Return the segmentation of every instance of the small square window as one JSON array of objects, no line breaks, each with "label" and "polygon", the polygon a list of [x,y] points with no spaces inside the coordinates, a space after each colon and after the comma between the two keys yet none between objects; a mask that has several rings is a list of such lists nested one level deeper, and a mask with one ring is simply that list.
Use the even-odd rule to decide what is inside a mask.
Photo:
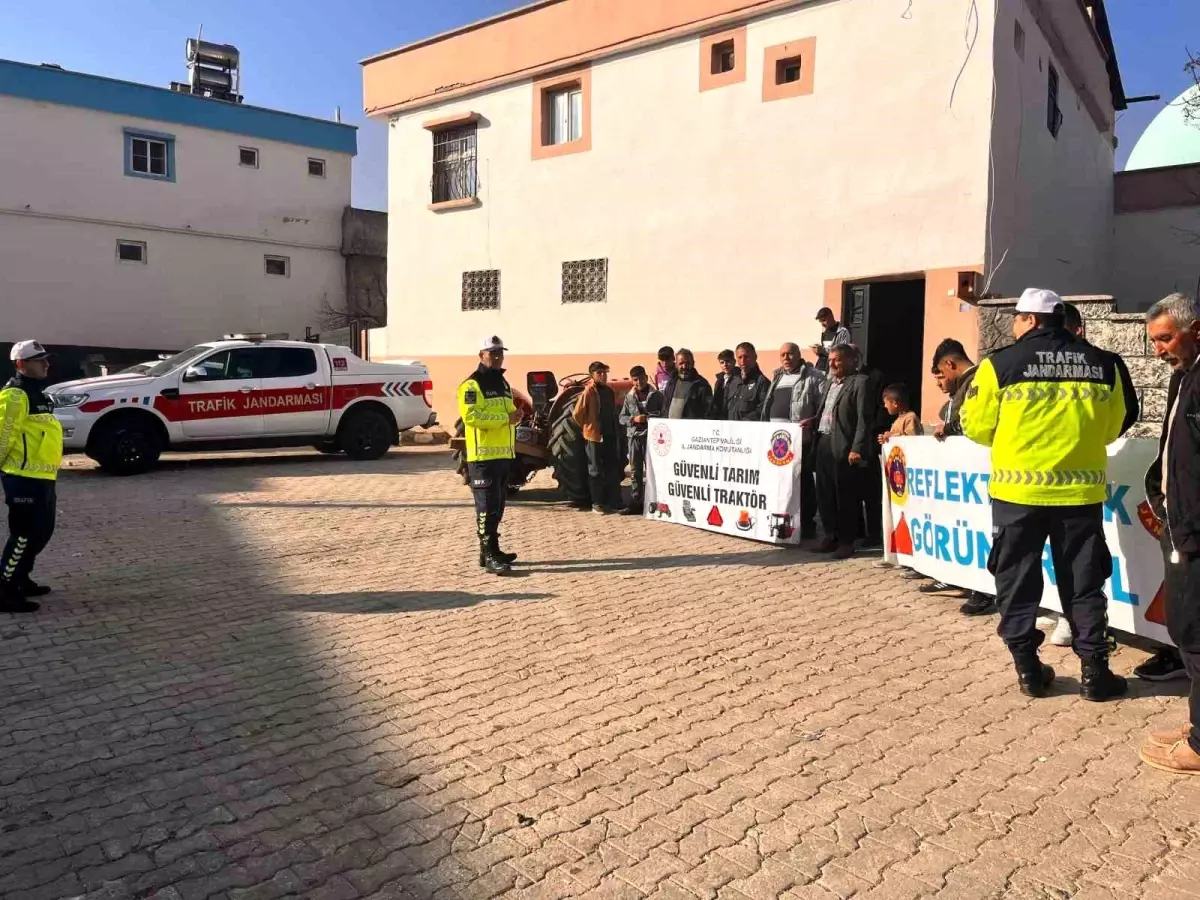
[{"label": "small square window", "polygon": [[308,174],[313,177],[325,178],[325,159],[308,158]]},{"label": "small square window", "polygon": [[712,74],[717,75],[732,72],[736,67],[736,57],[735,44],[732,39],[714,44],[712,48]]},{"label": "small square window", "polygon": [[168,180],[174,180],[173,163],[173,139],[167,136],[140,135],[126,132],[125,136],[126,146],[126,174],[130,175]]},{"label": "small square window", "polygon": [[500,270],[477,270],[462,272],[462,311],[489,310],[498,310],[500,306]]},{"label": "small square window", "polygon": [[605,302],[607,297],[608,258],[562,262],[562,303],[586,303]]},{"label": "small square window", "polygon": [[776,84],[792,84],[800,81],[801,77],[801,58],[797,56],[779,60],[776,65]]},{"label": "small square window", "polygon": [[259,168],[259,153],[257,149],[246,147],[239,147],[239,164],[244,167],[255,168]]},{"label": "small square window", "polygon": [[117,257],[119,261],[128,262],[141,263],[145,264],[147,260],[147,246],[145,242],[118,240],[116,247]]},{"label": "small square window", "polygon": [[288,277],[290,273],[290,258],[281,256],[268,256],[264,256],[265,264],[265,272],[267,275]]},{"label": "small square window", "polygon": [[583,94],[581,85],[573,85],[565,89],[550,91],[546,94],[548,128],[547,143],[551,145],[561,145],[581,140],[583,136]]}]

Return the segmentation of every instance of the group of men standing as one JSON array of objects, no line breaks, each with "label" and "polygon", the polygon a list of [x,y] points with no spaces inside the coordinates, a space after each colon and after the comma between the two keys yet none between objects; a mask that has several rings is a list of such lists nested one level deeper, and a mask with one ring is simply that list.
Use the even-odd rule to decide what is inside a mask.
[{"label": "group of men standing", "polygon": [[[826,307],[816,317],[823,327],[822,342],[811,347],[817,363],[806,362],[797,343],[784,343],[779,352],[779,365],[769,378],[760,367],[756,346],[746,341],[719,355],[715,389],[697,370],[692,350],[661,347],[653,382],[642,365],[630,370],[633,385],[618,412],[608,383],[609,367],[598,361],[589,366],[589,381],[576,404],[575,415],[587,447],[592,510],[603,515],[617,510],[623,471],[611,422],[625,428],[631,471],[631,503],[619,511],[634,516],[643,513],[646,444],[649,418],[784,422],[802,426],[801,535],[811,549],[843,558],[853,555],[858,537],[879,545],[877,455],[882,416],[880,379],[861,373],[862,357],[851,343],[849,332]],[[817,510],[826,531],[824,539],[816,540]]]}]

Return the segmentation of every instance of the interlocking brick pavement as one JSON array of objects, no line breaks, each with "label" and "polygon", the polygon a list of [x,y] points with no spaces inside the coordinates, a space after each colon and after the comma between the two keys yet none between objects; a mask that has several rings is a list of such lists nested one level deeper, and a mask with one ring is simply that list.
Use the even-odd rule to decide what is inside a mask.
[{"label": "interlocking brick pavement", "polygon": [[[469,496],[448,470],[446,453],[408,448],[372,465],[299,453],[172,462],[147,477],[114,480],[76,463],[60,481],[61,526],[38,574],[60,588],[37,617],[0,619],[0,895],[7,898],[453,898],[855,898],[1200,899],[1200,784],[1141,768],[1135,748],[1148,728],[1175,724],[1186,714],[1179,688],[1135,684],[1131,699],[1095,706],[1076,697],[1078,667],[1060,650],[1045,651],[1063,677],[1056,695],[1036,702],[1019,696],[992,621],[960,618],[952,600],[922,598],[906,580],[863,559],[840,563],[656,522],[601,518],[551,505],[536,488],[511,505],[504,536],[523,561],[518,578],[491,579],[475,567]],[[1127,672],[1144,654],[1124,649],[1114,662]]]}]

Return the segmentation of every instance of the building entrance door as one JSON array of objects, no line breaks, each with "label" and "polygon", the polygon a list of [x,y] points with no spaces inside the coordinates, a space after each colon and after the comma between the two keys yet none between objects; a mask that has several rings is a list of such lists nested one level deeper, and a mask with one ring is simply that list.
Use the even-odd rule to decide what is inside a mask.
[{"label": "building entrance door", "polygon": [[853,282],[845,286],[842,321],[850,331],[854,342],[863,352],[868,368],[878,370],[882,375],[881,388],[896,382],[907,386],[913,410],[920,416],[923,377],[930,361],[924,359],[925,282],[923,278]]}]

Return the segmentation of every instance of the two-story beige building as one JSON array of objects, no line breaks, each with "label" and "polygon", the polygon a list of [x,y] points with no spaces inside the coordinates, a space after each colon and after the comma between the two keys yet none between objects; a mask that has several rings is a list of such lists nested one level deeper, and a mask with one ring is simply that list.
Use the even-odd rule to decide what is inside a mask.
[{"label": "two-story beige building", "polygon": [[875,367],[922,390],[927,419],[939,403],[928,372],[932,348],[945,336],[976,345],[976,297],[1011,294],[1034,282],[1066,293],[1101,293],[1108,285],[1113,231],[1114,113],[1125,101],[1102,0],[543,0],[510,12],[364,61],[365,111],[389,122],[389,326],[371,335],[374,358],[419,356],[431,366],[440,409],[473,366],[481,337],[500,334],[510,347],[510,380],[521,386],[527,371],[581,372],[598,357],[622,374],[635,362],[652,368],[658,346],[690,347],[709,376],[718,351],[747,339],[757,344],[770,371],[782,341],[816,342],[816,309],[827,304],[844,317]]}]

